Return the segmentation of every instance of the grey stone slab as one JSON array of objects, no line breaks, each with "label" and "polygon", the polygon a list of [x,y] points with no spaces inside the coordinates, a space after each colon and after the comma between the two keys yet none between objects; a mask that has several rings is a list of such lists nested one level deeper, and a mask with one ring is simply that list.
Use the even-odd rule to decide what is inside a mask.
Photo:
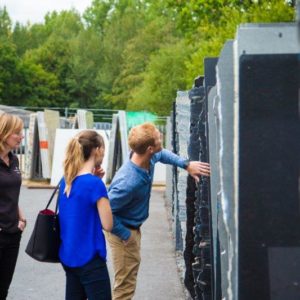
[{"label": "grey stone slab", "polygon": [[235,41],[236,53],[238,57],[243,54],[272,54],[295,53],[299,53],[300,51],[298,40],[298,33],[296,23],[274,23],[272,24],[248,24],[240,25],[237,31]]},{"label": "grey stone slab", "polygon": [[220,257],[218,231],[218,209],[219,205],[218,198],[218,193],[220,188],[219,179],[219,169],[218,146],[217,117],[216,113],[215,108],[218,104],[218,100],[216,87],[213,87],[210,91],[208,97],[208,115],[209,137],[209,151],[211,171],[210,184],[210,193],[211,209],[212,239],[213,251],[212,255],[213,259],[213,266],[214,270],[213,274],[214,286],[214,295],[218,294],[217,289],[221,281],[220,275],[218,270],[220,267]]},{"label": "grey stone slab", "polygon": [[[178,139],[178,145],[177,149],[178,153],[181,157],[188,157],[187,149],[189,137],[190,111],[190,102],[187,91],[179,91],[177,92],[176,105],[176,131]],[[178,194],[178,203],[177,210],[178,220],[180,228],[180,238],[184,241],[186,234],[186,197],[187,179],[187,175],[186,171],[180,168],[177,168],[178,176],[177,188]],[[179,234],[179,232],[176,233]]]},{"label": "grey stone slab", "polygon": [[[172,204],[172,188],[173,166],[169,165],[166,165],[166,198],[168,202],[169,206],[173,205]],[[166,126],[166,139],[165,137],[166,144],[165,146],[167,150],[173,151],[172,146],[172,129],[171,118],[169,117],[167,117]]]},{"label": "grey stone slab", "polygon": [[218,57],[208,57],[204,59],[204,69],[205,75],[204,86],[206,90],[207,95],[209,91],[216,83],[216,70],[215,70],[217,62],[218,62]]},{"label": "grey stone slab", "polygon": [[128,158],[129,153],[128,140],[128,135],[127,133],[128,131],[126,119],[126,112],[124,111],[120,111],[118,112],[119,126],[119,130],[121,138],[121,148],[122,158],[122,162],[126,161]]},{"label": "grey stone slab", "polygon": [[190,105],[190,111],[191,109],[190,118],[190,134],[188,148],[188,156],[190,160],[199,160],[201,148],[201,143],[200,139],[201,135],[200,117],[202,112],[205,99],[205,90],[203,86],[195,87],[189,91]]},{"label": "grey stone slab", "polygon": [[119,125],[118,120],[118,116],[117,114],[113,114],[112,121],[112,126],[110,132],[109,143],[109,147],[108,160],[106,174],[106,183],[110,183],[114,175],[117,168],[116,164],[117,162],[117,157],[118,153],[117,152],[119,140],[118,137],[118,127]]},{"label": "grey stone slab", "polygon": [[221,53],[217,66],[217,83],[216,87],[219,100],[217,109],[219,122],[218,129],[218,145],[220,189],[218,194],[220,201],[220,209],[218,215],[218,221],[220,242],[222,287],[222,297],[230,299],[237,299],[238,277],[237,278],[238,263],[237,226],[238,228],[237,220],[238,208],[235,188],[234,165],[235,154],[234,149],[234,94],[233,85],[234,79],[233,75],[234,70],[233,65],[233,41],[227,41]]}]

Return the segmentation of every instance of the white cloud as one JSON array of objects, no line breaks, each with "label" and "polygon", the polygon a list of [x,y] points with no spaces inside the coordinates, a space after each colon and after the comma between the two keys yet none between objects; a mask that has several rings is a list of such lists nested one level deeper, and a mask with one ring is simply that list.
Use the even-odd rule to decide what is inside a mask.
[{"label": "white cloud", "polygon": [[0,8],[3,8],[5,5],[11,20],[12,18],[13,23],[18,22],[24,24],[28,21],[31,23],[39,23],[44,21],[44,17],[47,12],[54,11],[69,10],[72,8],[76,9],[78,12],[82,14],[88,6],[91,6],[92,0],[0,0]]}]

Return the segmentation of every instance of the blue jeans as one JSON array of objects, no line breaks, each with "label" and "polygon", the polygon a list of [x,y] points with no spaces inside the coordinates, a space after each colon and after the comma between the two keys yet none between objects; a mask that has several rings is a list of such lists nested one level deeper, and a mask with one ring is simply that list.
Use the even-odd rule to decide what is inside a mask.
[{"label": "blue jeans", "polygon": [[68,300],[111,300],[111,289],[109,276],[106,264],[98,255],[94,258],[84,266],[80,267],[73,268],[62,265],[66,273],[66,294],[65,299]]}]

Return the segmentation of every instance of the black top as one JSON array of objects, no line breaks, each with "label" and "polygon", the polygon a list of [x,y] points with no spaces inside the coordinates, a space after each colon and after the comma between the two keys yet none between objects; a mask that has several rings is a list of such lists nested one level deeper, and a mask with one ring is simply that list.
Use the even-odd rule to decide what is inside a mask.
[{"label": "black top", "polygon": [[18,226],[18,204],[20,191],[21,181],[21,173],[19,169],[19,162],[17,157],[11,153],[9,153],[9,165],[8,167],[0,157],[0,231],[11,233],[15,233],[19,231]]}]

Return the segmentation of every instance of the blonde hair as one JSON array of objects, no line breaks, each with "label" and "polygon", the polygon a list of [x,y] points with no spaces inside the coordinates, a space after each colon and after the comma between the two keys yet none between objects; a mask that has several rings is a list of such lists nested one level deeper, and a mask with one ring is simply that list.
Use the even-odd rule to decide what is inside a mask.
[{"label": "blonde hair", "polygon": [[130,130],[128,138],[128,143],[130,148],[135,152],[139,154],[144,154],[149,146],[154,146],[155,144],[155,133],[156,133],[158,129],[156,128],[154,124],[147,122],[140,125],[134,127]]},{"label": "blonde hair", "polygon": [[66,186],[64,192],[68,195],[70,194],[72,183],[75,178],[82,167],[85,161],[89,159],[92,153],[92,150],[99,147],[100,148],[104,147],[104,141],[101,135],[96,132],[92,130],[86,130],[81,132],[73,138],[71,140],[68,144],[66,150],[66,157],[64,161],[64,175]]},{"label": "blonde hair", "polygon": [[0,114],[0,153],[2,153],[5,149],[5,145],[7,140],[9,136],[15,133],[19,133],[23,128],[23,123],[22,119],[15,115],[12,115],[7,113],[4,113]]}]

